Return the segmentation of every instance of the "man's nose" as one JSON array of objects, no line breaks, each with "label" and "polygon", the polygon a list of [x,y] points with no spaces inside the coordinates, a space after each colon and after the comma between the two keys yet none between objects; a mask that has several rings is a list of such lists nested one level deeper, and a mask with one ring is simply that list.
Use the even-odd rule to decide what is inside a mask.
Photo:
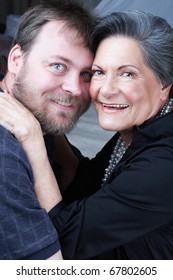
[{"label": "man's nose", "polygon": [[62,89],[70,94],[77,96],[81,95],[82,93],[82,89],[80,77],[79,75],[74,75],[75,74],[71,75],[68,75],[68,77],[66,77],[66,81],[65,79],[62,85]]}]

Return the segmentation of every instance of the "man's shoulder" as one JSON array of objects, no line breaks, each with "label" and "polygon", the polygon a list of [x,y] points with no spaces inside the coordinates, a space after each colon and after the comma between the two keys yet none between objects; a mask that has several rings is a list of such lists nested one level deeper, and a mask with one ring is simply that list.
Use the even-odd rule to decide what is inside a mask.
[{"label": "man's shoulder", "polygon": [[14,150],[14,147],[18,147],[19,150],[19,147],[22,147],[18,140],[6,129],[0,125],[0,136],[1,140],[0,143],[0,147],[7,148],[11,148],[11,149],[13,148]]},{"label": "man's shoulder", "polygon": [[20,160],[24,161],[28,163],[28,160],[25,151],[24,151],[22,146],[20,143],[10,132],[0,125],[0,140],[1,138],[0,145],[0,155],[1,157],[4,156],[8,157],[12,159],[13,158],[18,158],[18,160]]}]

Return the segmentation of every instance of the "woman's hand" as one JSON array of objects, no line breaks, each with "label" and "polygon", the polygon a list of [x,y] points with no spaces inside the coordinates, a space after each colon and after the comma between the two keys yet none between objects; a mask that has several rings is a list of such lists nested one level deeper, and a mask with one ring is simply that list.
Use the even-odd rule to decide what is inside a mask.
[{"label": "woman's hand", "polygon": [[13,134],[18,140],[21,144],[28,140],[33,141],[35,140],[42,135],[42,133],[40,125],[36,118],[35,118],[31,112],[18,101],[13,97],[6,93],[0,93],[0,124]]}]

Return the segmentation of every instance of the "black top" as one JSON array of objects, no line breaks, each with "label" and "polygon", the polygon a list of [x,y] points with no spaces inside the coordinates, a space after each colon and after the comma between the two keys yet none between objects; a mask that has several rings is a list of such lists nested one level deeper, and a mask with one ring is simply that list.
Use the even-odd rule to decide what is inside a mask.
[{"label": "black top", "polygon": [[49,214],[59,234],[63,255],[65,259],[156,259],[173,259],[173,112],[163,116],[146,122],[142,126],[134,128],[134,137],[131,144],[121,160],[116,167],[113,174],[106,184],[101,188],[101,180],[104,174],[104,170],[107,166],[110,155],[119,135],[115,135],[96,156],[95,158],[91,160],[84,158],[81,162],[75,180],[63,196],[66,203],[60,203],[51,210]]},{"label": "black top", "polygon": [[1,81],[4,77],[4,76],[1,72],[0,74],[0,79]]}]

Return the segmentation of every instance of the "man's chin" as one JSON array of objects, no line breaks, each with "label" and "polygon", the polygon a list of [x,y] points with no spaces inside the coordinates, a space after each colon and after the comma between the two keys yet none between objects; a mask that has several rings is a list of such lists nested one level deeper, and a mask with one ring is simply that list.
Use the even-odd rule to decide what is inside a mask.
[{"label": "man's chin", "polygon": [[41,125],[42,127],[42,131],[43,129],[44,133],[49,134],[53,134],[60,135],[69,133],[75,126],[77,122],[78,121],[67,120],[69,121],[60,121],[52,123],[50,122],[46,124],[45,123]]},{"label": "man's chin", "polygon": [[35,114],[36,117],[40,123],[43,131],[47,134],[47,133],[56,134],[65,134],[70,132],[74,127],[79,119],[80,115],[81,114],[74,112],[76,113],[71,114],[62,112],[57,114],[51,114],[47,112],[47,114]]}]

